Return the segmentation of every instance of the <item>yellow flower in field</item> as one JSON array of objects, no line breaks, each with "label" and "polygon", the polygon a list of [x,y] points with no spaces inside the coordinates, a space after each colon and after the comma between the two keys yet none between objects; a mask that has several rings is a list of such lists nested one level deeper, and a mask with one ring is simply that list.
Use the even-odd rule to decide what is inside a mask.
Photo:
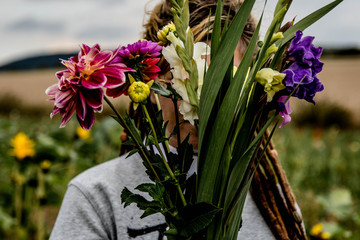
[{"label": "yellow flower in field", "polygon": [[162,45],[166,44],[168,41],[167,36],[169,32],[176,32],[176,28],[173,22],[171,22],[165,26],[159,31],[158,30],[157,37],[159,39],[159,43]]},{"label": "yellow flower in field", "polygon": [[35,149],[34,151],[35,142],[28,138],[28,137],[25,133],[21,132],[18,133],[18,134],[14,136],[11,140],[11,145],[13,148],[11,152],[11,155],[15,156],[17,159],[22,160],[27,157],[31,157],[35,155]]},{"label": "yellow flower in field", "polygon": [[330,233],[326,232],[322,232],[320,236],[321,239],[330,239]]},{"label": "yellow flower in field", "polygon": [[262,68],[256,75],[255,80],[259,82],[260,84],[264,86],[264,90],[267,94],[267,101],[270,102],[275,94],[277,92],[283,89],[285,89],[285,85],[282,82],[286,75],[287,74],[280,73],[270,68]]},{"label": "yellow flower in field", "polygon": [[52,163],[48,160],[43,160],[45,161],[42,161],[40,165],[41,169],[46,170],[48,170],[50,168],[51,164]]},{"label": "yellow flower in field", "polygon": [[83,140],[86,140],[90,138],[91,136],[91,132],[90,130],[86,130],[81,127],[79,127],[76,129],[76,133],[79,138]]},{"label": "yellow flower in field", "polygon": [[312,236],[316,236],[320,235],[323,229],[323,225],[321,223],[317,223],[319,224],[314,225],[311,230],[310,233]]}]

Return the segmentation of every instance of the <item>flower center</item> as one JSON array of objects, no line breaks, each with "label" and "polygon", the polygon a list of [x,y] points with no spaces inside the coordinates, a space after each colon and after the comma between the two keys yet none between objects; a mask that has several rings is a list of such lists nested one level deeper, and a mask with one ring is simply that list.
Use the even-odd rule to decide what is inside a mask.
[{"label": "flower center", "polygon": [[143,94],[144,93],[144,89],[143,86],[139,85],[138,85],[136,86],[135,86],[134,90],[136,94]]}]

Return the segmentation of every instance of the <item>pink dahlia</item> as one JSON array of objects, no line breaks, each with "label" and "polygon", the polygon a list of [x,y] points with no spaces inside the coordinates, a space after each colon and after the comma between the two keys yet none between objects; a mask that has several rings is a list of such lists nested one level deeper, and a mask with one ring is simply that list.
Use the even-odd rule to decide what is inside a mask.
[{"label": "pink dahlia", "polygon": [[62,63],[68,69],[55,73],[60,81],[60,86],[65,82],[78,86],[82,86],[88,89],[94,89],[102,87],[113,88],[121,85],[126,81],[125,72],[129,71],[133,71],[133,69],[129,68],[123,63],[110,63],[116,56],[118,49],[115,51],[101,51],[100,46],[97,44],[92,47],[82,44],[81,49],[78,56],[72,57],[68,60],[63,60]]},{"label": "pink dahlia", "polygon": [[46,89],[46,94],[52,97],[49,99],[54,102],[54,108],[50,116],[51,117],[59,113],[63,119],[61,123],[60,127],[64,127],[68,122],[71,118],[75,111],[76,111],[77,118],[82,128],[87,130],[91,128],[94,123],[95,118],[94,116],[94,112],[101,112],[103,107],[102,103],[103,97],[103,91],[101,88],[93,89],[88,89],[81,86],[63,84],[63,86],[59,89],[59,84],[55,84]]}]

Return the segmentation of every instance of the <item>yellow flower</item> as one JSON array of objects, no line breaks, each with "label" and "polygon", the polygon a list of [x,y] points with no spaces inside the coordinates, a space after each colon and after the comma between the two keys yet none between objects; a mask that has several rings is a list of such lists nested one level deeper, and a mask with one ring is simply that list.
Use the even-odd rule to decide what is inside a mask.
[{"label": "yellow flower", "polygon": [[46,170],[48,170],[50,168],[51,164],[52,163],[48,160],[43,160],[45,161],[42,161],[40,165],[41,169]]},{"label": "yellow flower", "polygon": [[11,139],[11,144],[13,148],[11,152],[11,155],[15,156],[17,159],[22,160],[27,157],[31,157],[35,155],[35,149],[34,151],[35,142],[28,138],[28,137],[25,133],[21,132],[18,133],[18,134]]},{"label": "yellow flower", "polygon": [[264,90],[267,94],[267,101],[270,102],[275,94],[277,92],[283,89],[285,89],[285,85],[282,82],[286,75],[287,74],[280,73],[270,68],[262,68],[256,75],[255,80],[257,81],[264,86]]},{"label": "yellow flower", "polygon": [[317,223],[319,224],[314,225],[311,230],[310,233],[312,236],[318,236],[320,233],[321,235],[321,233],[323,229],[323,225],[321,223]]},{"label": "yellow flower", "polygon": [[131,100],[133,101],[134,105],[134,109],[136,109],[139,103],[143,102],[144,101],[149,97],[150,93],[150,87],[152,86],[153,82],[153,80],[146,83],[139,81],[130,81],[132,82],[129,88],[128,89],[128,93]]},{"label": "yellow flower", "polygon": [[320,236],[321,239],[330,239],[330,233],[328,232],[322,232]]},{"label": "yellow flower", "polygon": [[90,130],[86,130],[81,127],[79,127],[76,129],[76,133],[79,138],[83,140],[86,140],[90,138],[91,137],[91,133]]},{"label": "yellow flower", "polygon": [[159,43],[162,45],[165,45],[168,41],[167,36],[169,32],[176,32],[176,30],[175,26],[173,22],[171,22],[165,26],[159,31],[158,30],[157,37],[159,39]]}]

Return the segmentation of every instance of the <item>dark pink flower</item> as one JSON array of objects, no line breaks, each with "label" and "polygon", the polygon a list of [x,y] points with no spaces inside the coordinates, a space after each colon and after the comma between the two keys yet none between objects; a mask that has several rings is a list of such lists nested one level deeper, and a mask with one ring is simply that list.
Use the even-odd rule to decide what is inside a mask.
[{"label": "dark pink flower", "polygon": [[68,60],[63,60],[62,63],[68,69],[55,73],[60,81],[60,87],[65,82],[78,86],[82,86],[88,89],[96,89],[102,87],[113,88],[121,85],[126,81],[125,72],[132,71],[134,70],[121,63],[110,63],[115,57],[119,49],[112,51],[101,51],[100,46],[97,44],[92,47],[82,44],[78,56],[72,57]]},{"label": "dark pink flower", "polygon": [[[146,83],[157,78],[159,74],[158,74],[161,70],[156,64],[159,62],[160,58],[145,58],[143,61],[138,64],[139,72],[140,75],[141,73],[141,79],[138,79],[143,81]],[[123,84],[117,87],[107,87],[106,94],[107,95],[115,98],[120,96],[123,95],[128,95],[128,89],[130,85],[130,84],[129,80],[125,80],[127,81]]]},{"label": "dark pink flower", "polygon": [[159,73],[162,70],[156,65],[160,60],[160,58],[147,58],[142,61],[142,72],[144,81],[147,82],[151,80],[155,80],[158,77]]},{"label": "dark pink flower", "polygon": [[77,118],[82,128],[87,130],[91,128],[94,123],[94,112],[101,112],[103,107],[102,102],[104,94],[102,88],[94,89],[89,89],[79,86],[68,84],[62,83],[62,87],[59,87],[59,84],[55,84],[46,89],[46,94],[52,97],[49,99],[54,102],[54,108],[50,116],[51,117],[59,113],[63,119],[61,123],[60,127],[64,127],[71,118],[75,111],[76,111]]},{"label": "dark pink flower", "polygon": [[[158,43],[150,41],[144,40],[138,40],[140,41],[122,47],[116,52],[116,56],[111,63],[121,63],[133,69],[137,72],[137,76],[133,75],[137,80],[144,81],[145,83],[158,77],[158,73],[162,70],[156,65],[161,59],[156,57],[161,55],[162,47]],[[128,95],[127,91],[130,84],[128,80],[122,85],[117,87],[107,87],[106,94],[112,97],[117,97],[121,95]]]}]

